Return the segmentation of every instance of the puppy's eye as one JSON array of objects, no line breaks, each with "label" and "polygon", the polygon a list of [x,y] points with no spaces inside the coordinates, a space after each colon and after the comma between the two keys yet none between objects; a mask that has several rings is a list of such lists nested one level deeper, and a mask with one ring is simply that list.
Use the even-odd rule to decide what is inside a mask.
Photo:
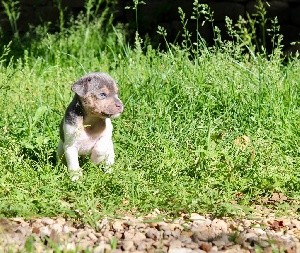
[{"label": "puppy's eye", "polygon": [[100,94],[98,95],[100,99],[105,99],[107,96],[107,94],[103,92],[100,92],[102,93],[98,93]]}]

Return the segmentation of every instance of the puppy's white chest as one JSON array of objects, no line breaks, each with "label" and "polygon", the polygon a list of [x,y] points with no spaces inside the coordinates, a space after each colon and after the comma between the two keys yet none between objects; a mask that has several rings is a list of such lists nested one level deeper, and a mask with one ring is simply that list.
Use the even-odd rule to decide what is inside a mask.
[{"label": "puppy's white chest", "polygon": [[91,136],[89,135],[83,130],[80,135],[76,138],[74,145],[77,147],[79,155],[89,154],[95,145],[101,138],[103,136],[99,135]]},{"label": "puppy's white chest", "polygon": [[112,125],[109,119],[107,119],[106,125],[104,129],[101,131],[89,131],[87,127],[85,126],[74,126],[66,124],[64,126],[65,136],[65,140],[64,145],[66,146],[70,146],[74,147],[78,150],[78,154],[81,155],[90,154],[97,143],[102,143],[100,144],[105,146],[106,139],[107,140],[111,140],[112,132]]}]

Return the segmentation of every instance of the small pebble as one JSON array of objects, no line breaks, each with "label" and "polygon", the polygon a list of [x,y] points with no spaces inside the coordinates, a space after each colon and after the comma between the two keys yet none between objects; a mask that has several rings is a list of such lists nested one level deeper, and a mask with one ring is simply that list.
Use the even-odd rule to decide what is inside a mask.
[{"label": "small pebble", "polygon": [[125,251],[129,251],[133,249],[134,249],[134,243],[130,240],[127,240],[123,241],[123,246],[122,247]]},{"label": "small pebble", "polygon": [[55,221],[53,219],[45,217],[46,218],[42,218],[41,221],[43,224],[47,225],[51,225],[55,223]]}]

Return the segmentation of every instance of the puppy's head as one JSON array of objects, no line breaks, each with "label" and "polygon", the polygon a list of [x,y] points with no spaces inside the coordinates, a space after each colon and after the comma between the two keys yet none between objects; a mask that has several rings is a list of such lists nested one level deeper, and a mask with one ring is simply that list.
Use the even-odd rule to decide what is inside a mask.
[{"label": "puppy's head", "polygon": [[118,97],[118,89],[116,84],[114,80],[108,74],[96,72],[85,75],[72,85],[72,90],[78,95],[84,109],[86,113],[102,118],[113,118],[117,117],[122,113],[123,109],[123,105],[121,101]]}]

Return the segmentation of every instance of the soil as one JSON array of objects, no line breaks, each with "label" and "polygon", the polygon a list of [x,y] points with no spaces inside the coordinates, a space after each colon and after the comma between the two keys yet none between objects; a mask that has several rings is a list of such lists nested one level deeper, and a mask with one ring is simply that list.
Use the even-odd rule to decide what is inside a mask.
[{"label": "soil", "polygon": [[0,218],[0,252],[55,252],[81,252],[85,250],[96,253],[105,252],[155,252],[188,253],[194,252],[203,253],[225,252],[230,253],[263,252],[267,253],[276,252],[296,253],[300,251],[300,220],[292,218],[277,218],[271,213],[250,219],[214,218],[195,213],[189,214],[183,214],[175,220],[159,220],[158,210],[152,214],[142,218],[137,218],[129,215],[120,219],[105,218],[99,221],[94,228],[88,225],[60,217],[54,218],[46,217],[26,220],[22,218]]}]

